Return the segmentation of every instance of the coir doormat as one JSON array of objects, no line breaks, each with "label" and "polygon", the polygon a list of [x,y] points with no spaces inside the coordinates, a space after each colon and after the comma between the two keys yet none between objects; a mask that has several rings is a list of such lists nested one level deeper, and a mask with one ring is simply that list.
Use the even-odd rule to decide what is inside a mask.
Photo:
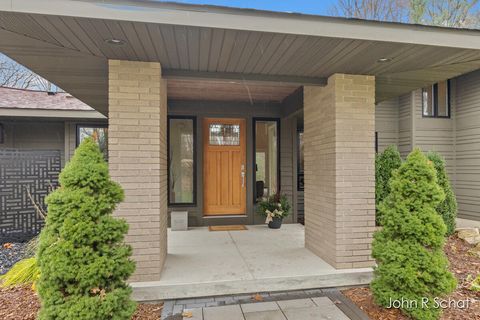
[{"label": "coir doormat", "polygon": [[221,225],[219,226],[209,226],[209,231],[240,231],[247,230],[246,226],[244,225]]}]

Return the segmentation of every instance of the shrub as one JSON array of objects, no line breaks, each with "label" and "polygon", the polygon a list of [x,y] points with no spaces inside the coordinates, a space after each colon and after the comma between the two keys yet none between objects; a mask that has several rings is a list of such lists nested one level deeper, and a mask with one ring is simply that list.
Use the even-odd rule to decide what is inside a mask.
[{"label": "shrub", "polygon": [[[387,198],[380,204],[379,209],[383,216],[383,228],[374,234],[373,249],[373,255],[377,262],[371,287],[376,303],[387,307],[391,300],[399,300],[406,299],[417,302],[418,308],[405,306],[401,309],[415,319],[437,319],[441,311],[434,307],[434,298],[451,292],[456,286],[455,278],[448,270],[448,261],[443,253],[444,237],[447,228],[435,209],[444,199],[442,188],[438,185],[435,170],[432,164],[420,150],[415,149],[399,169],[394,172],[390,184],[391,191]],[[422,297],[429,298],[428,308],[422,308]]]},{"label": "shrub", "polygon": [[37,286],[42,305],[38,319],[100,320],[107,319],[130,319],[135,309],[135,304],[130,299],[131,289],[125,281],[134,271],[135,266],[131,258],[131,248],[123,243],[128,227],[125,221],[115,218],[111,215],[117,204],[123,200],[123,192],[120,186],[110,179],[107,165],[97,145],[90,139],[86,139],[79,146],[71,160],[62,171],[59,178],[60,186],[46,198],[48,213],[45,226],[40,235],[38,258],[41,274]]},{"label": "shrub", "polygon": [[375,176],[376,182],[375,186],[376,208],[376,221],[377,225],[382,225],[381,220],[382,218],[381,213],[378,209],[379,204],[387,197],[390,191],[389,181],[391,177],[394,170],[399,168],[402,162],[400,154],[396,146],[392,145],[386,148],[382,153],[376,155],[375,162]]},{"label": "shrub", "polygon": [[456,225],[457,208],[457,204],[455,195],[452,189],[446,170],[445,166],[445,162],[442,156],[435,152],[429,152],[427,155],[428,159],[432,162],[435,168],[437,176],[438,183],[443,190],[445,194],[445,199],[436,208],[438,213],[442,216],[443,220],[446,225],[447,229],[447,235],[451,235],[454,233]]},{"label": "shrub", "polygon": [[35,288],[35,283],[38,279],[40,275],[40,271],[38,267],[36,258],[34,257],[19,260],[7,273],[0,277],[2,287],[9,287],[13,286],[30,284],[34,290]]}]

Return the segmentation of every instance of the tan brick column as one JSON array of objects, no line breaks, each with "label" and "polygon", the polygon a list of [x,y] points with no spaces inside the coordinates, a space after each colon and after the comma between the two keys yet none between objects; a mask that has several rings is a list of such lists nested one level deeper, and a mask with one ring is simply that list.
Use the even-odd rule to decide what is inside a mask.
[{"label": "tan brick column", "polygon": [[334,74],[328,80],[327,87],[304,87],[305,190],[305,246],[336,268],[351,268],[371,266],[375,263],[370,256],[372,236],[375,225],[375,196],[374,157],[375,105],[375,80],[373,76]]},{"label": "tan brick column", "polygon": [[126,241],[133,246],[133,257],[137,264],[136,271],[130,281],[145,281],[158,280],[167,254],[167,182],[166,161],[167,157],[166,138],[167,119],[166,86],[161,77],[161,68],[159,63],[109,60],[109,165],[112,178],[121,184],[125,192],[125,199],[116,212],[116,216],[126,219],[130,227]]}]

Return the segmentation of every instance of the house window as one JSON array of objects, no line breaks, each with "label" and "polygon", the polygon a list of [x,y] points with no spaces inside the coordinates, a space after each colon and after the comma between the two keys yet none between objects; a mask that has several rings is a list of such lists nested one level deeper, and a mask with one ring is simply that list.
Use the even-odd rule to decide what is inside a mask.
[{"label": "house window", "polygon": [[196,119],[193,117],[170,116],[168,123],[168,178],[169,182],[168,195],[168,199],[169,205],[194,205],[196,201],[196,184],[195,143]]},{"label": "house window", "polygon": [[299,131],[298,133],[297,131],[297,144],[298,148],[297,153],[297,190],[299,191],[303,191],[304,189],[304,139],[304,135],[303,131]]},{"label": "house window", "polygon": [[77,129],[76,146],[77,146],[85,139],[90,137],[97,143],[106,160],[108,160],[108,129],[106,124],[102,124],[98,125],[94,124],[87,124],[85,125],[77,125]]},{"label": "house window", "polygon": [[448,80],[439,82],[429,87],[423,88],[422,93],[422,113],[423,117],[446,118],[450,118],[450,83]]},{"label": "house window", "polygon": [[279,191],[279,121],[276,119],[254,119],[254,135],[255,139],[254,144],[254,159],[255,163],[254,178],[255,183],[254,194],[254,199],[257,200],[274,194]]}]

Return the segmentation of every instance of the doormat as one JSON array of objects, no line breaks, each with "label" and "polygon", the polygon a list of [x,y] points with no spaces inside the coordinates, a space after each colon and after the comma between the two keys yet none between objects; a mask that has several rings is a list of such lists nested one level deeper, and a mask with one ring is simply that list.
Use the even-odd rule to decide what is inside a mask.
[{"label": "doormat", "polygon": [[209,226],[209,231],[239,231],[248,230],[245,225],[225,225],[221,226]]}]

